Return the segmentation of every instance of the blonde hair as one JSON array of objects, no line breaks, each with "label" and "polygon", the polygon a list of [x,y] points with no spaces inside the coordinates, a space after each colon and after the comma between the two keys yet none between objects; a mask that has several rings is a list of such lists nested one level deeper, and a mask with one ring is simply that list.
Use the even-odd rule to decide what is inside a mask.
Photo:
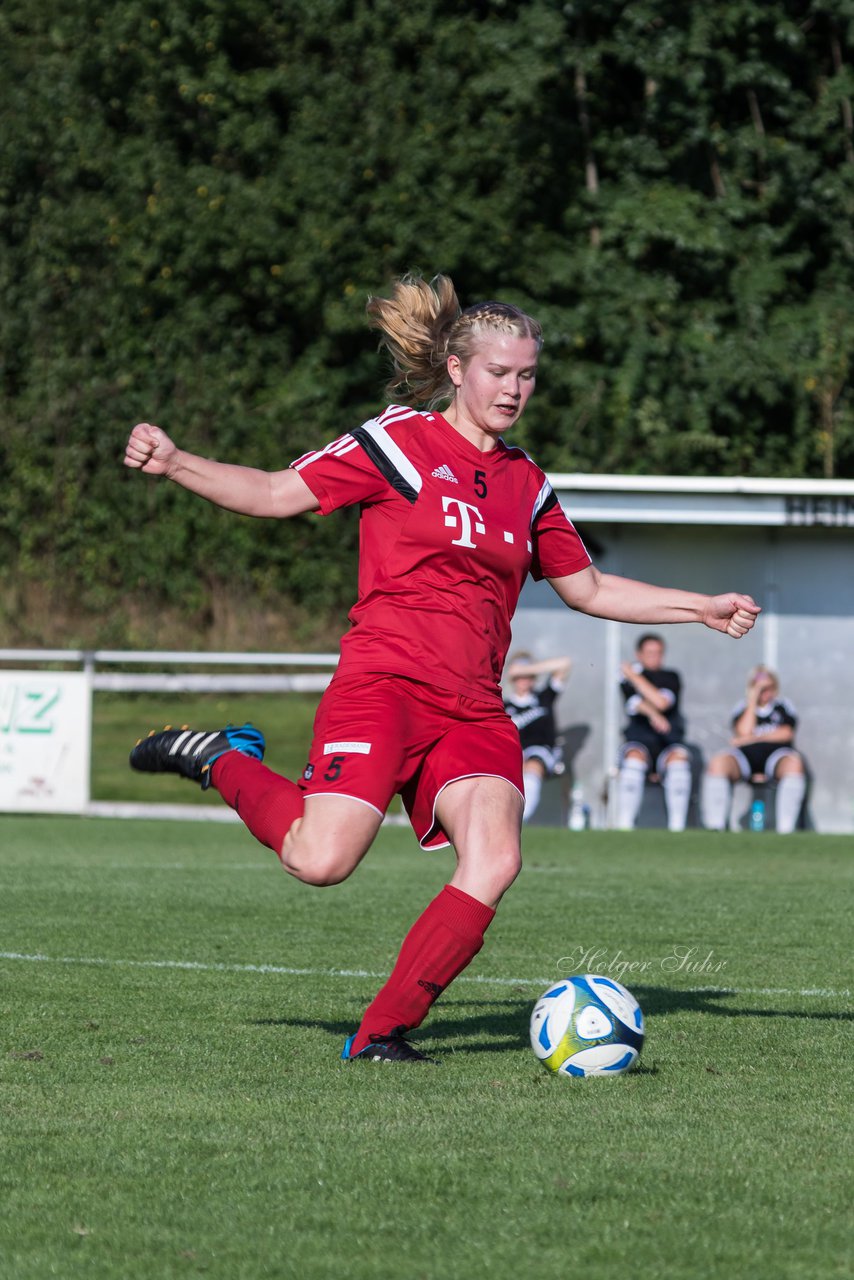
[{"label": "blonde hair", "polygon": [[411,272],[395,281],[390,298],[370,297],[367,304],[369,324],[381,333],[380,345],[391,355],[394,375],[387,386],[388,393],[416,404],[434,406],[453,398],[455,389],[447,370],[447,358],[456,354],[464,368],[472,356],[477,343],[490,333],[500,333],[535,339],[539,349],[542,344],[542,329],[538,322],[514,305],[492,301],[484,302],[462,310],[450,277],[438,274],[429,282]]},{"label": "blonde hair", "polygon": [[510,656],[508,663],[508,668],[517,662],[524,662],[529,663],[533,660],[533,656],[529,651],[523,650],[518,650]]},{"label": "blonde hair", "polygon": [[[505,669],[505,674],[511,683],[518,679],[536,679],[535,673],[525,670],[534,660],[533,656],[530,652],[523,650],[518,650],[507,661]],[[523,667],[522,671],[513,671],[517,665]]]},{"label": "blonde hair", "polygon": [[771,670],[763,664],[759,664],[750,670],[747,682],[747,686],[748,692],[759,676],[763,674],[768,677],[776,691],[779,692],[780,685],[779,678],[775,672]]}]

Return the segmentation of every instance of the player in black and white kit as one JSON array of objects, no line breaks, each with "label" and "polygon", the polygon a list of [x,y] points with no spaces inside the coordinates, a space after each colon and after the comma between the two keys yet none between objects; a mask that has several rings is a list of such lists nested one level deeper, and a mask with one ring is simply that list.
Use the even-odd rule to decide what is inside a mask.
[{"label": "player in black and white kit", "polygon": [[740,780],[775,778],[778,782],[776,800],[776,831],[786,835],[794,831],[802,806],[806,789],[806,776],[803,758],[793,746],[798,717],[791,702],[780,695],[778,677],[762,665],[750,672],[746,695],[733,710],[731,720],[733,732],[729,749],[715,755],[709,764],[703,787],[702,807],[703,825],[710,830],[724,830],[728,826],[733,782]]},{"label": "player in black and white kit", "polygon": [[681,831],[685,828],[692,787],[690,755],[684,743],[685,725],[680,709],[681,679],[677,671],[663,667],[665,647],[660,635],[646,634],[638,638],[634,662],[621,664],[621,689],[628,719],[624,729],[624,743],[621,750],[618,783],[618,828],[625,830],[634,828],[641,803],[647,774],[655,771],[662,779],[669,831]]},{"label": "player in black and white kit", "polygon": [[[538,807],[544,780],[563,771],[562,753],[557,743],[557,730],[554,707],[571,669],[571,660],[565,657],[534,661],[529,653],[519,652],[512,657],[507,673],[511,690],[504,695],[504,707],[519,732],[523,755],[524,806],[523,822],[529,821]],[[536,683],[544,675],[545,681]]]}]

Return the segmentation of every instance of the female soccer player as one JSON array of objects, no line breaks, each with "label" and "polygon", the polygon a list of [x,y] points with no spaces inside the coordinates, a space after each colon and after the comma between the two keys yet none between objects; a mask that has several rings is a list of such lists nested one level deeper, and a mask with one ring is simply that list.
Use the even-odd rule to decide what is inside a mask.
[{"label": "female soccer player", "polygon": [[504,696],[504,708],[518,730],[522,749],[524,801],[522,823],[529,822],[538,808],[544,780],[563,771],[563,754],[559,744],[554,707],[571,669],[571,659],[564,657],[535,661],[528,652],[519,652],[512,656],[506,674],[510,689]]},{"label": "female soccer player", "polygon": [[704,781],[702,803],[704,827],[713,830],[725,830],[729,821],[733,784],[740,780],[776,779],[776,831],[781,834],[790,834],[795,830],[806,792],[807,779],[803,758],[794,746],[797,714],[791,702],[780,694],[779,680],[775,673],[759,665],[748,676],[746,695],[731,712],[732,735],[729,748],[712,757]]},{"label": "female soccer player", "polygon": [[623,663],[621,687],[627,718],[621,752],[618,786],[618,826],[624,830],[633,830],[640,810],[647,773],[654,771],[662,780],[669,831],[682,832],[686,826],[692,786],[690,755],[685,743],[685,722],[680,710],[682,682],[678,672],[664,667],[665,646],[661,636],[645,633],[636,642],[635,661]]},{"label": "female soccer player", "polygon": [[164,477],[229,510],[260,517],[286,517],[359,504],[361,515],[358,595],[342,645],[340,664],[319,706],[307,766],[299,782],[288,781],[262,765],[264,737],[250,726],[207,732],[168,730],[148,736],[130,754],[133,767],[150,772],[171,771],[216,788],[257,839],[274,850],[289,873],[308,884],[333,885],[349,876],[371,846],[392,796],[400,792],[422,848],[454,847],[455,874],[408,932],[390,977],[372,1002],[341,1055],[349,1060],[426,1061],[403,1034],[421,1024],[436,998],[476,955],[500,900],[519,872],[522,792],[519,734],[503,710],[500,683],[514,609],[527,573],[546,578],[566,605],[591,615],[637,623],[699,622],[737,638],[751,629],[759,609],[749,596],[733,593],[714,597],[658,587],[597,572],[544,474],[523,451],[503,442],[533,393],[542,338],[539,323],[514,306],[488,301],[461,311],[451,279],[407,276],[397,281],[389,298],[370,298],[367,312],[394,364],[393,390],[419,409],[396,404],[329,444],[272,473],[205,459],[180,450],[160,427],[145,423],[134,426],[127,445],[125,465]]}]

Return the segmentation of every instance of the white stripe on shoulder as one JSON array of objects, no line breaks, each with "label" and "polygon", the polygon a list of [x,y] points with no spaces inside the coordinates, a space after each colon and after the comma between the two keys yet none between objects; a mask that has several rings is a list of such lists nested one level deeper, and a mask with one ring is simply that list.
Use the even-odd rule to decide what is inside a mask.
[{"label": "white stripe on shoulder", "polygon": [[410,417],[420,416],[417,410],[412,409],[410,406],[394,405],[389,405],[382,413],[377,416],[376,421],[385,426],[393,422],[402,421]]},{"label": "white stripe on shoulder", "polygon": [[336,456],[342,456],[357,447],[357,441],[349,434],[329,448],[329,452]]},{"label": "white stripe on shoulder", "polygon": [[[378,419],[370,419],[362,424],[361,429],[369,435],[380,450],[400,474],[408,483],[414,491],[420,492],[423,483],[422,478],[418,470],[391,437]],[[385,420],[385,414],[381,417]],[[412,414],[411,410],[406,413]]]},{"label": "white stripe on shoulder", "polygon": [[507,444],[503,437],[499,437],[501,442],[509,452],[514,452],[522,455],[524,459],[536,466],[531,457],[521,446],[514,444]]},{"label": "white stripe on shoulder", "polygon": [[323,449],[311,451],[303,455],[291,464],[292,469],[299,471],[325,455],[341,456],[358,446],[351,434],[345,434],[326,445]]},{"label": "white stripe on shoulder", "polygon": [[553,490],[549,481],[545,480],[539,492],[535,501],[531,517],[531,524],[532,526],[538,514],[546,500],[553,494]]}]

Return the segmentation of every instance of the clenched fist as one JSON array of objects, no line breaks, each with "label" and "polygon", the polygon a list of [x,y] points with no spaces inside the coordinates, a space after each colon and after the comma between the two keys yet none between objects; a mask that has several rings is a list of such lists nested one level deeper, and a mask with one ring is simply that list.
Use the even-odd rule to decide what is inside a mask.
[{"label": "clenched fist", "polygon": [[142,470],[145,474],[169,476],[176,460],[179,451],[168,435],[158,426],[147,423],[139,423],[132,429],[125,449],[124,466]]},{"label": "clenched fist", "polygon": [[751,597],[736,592],[709,598],[704,612],[703,623],[712,629],[720,631],[734,638],[740,638],[752,629],[761,609]]}]

